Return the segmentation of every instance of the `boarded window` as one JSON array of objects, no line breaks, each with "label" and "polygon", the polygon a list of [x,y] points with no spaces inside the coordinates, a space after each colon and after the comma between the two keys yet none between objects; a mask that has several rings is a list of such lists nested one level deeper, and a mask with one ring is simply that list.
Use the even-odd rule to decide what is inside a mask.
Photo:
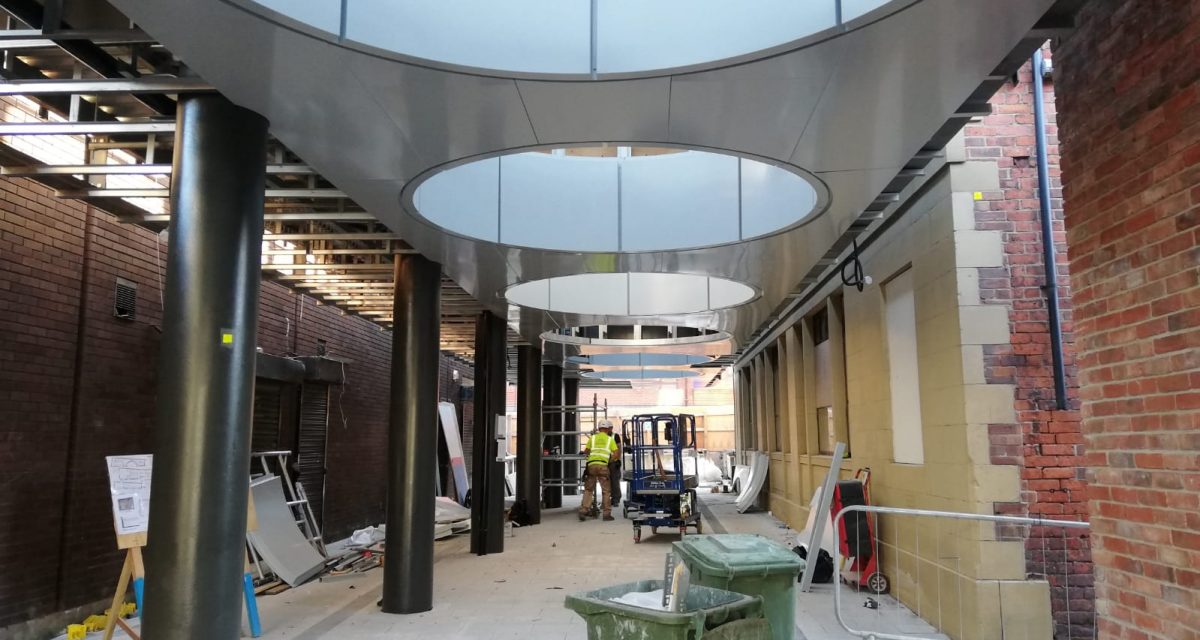
[{"label": "boarded window", "polygon": [[893,458],[897,463],[923,464],[924,456],[916,330],[915,304],[912,274],[911,270],[906,270],[887,282],[884,287],[887,346],[889,370],[892,438],[893,442]]}]

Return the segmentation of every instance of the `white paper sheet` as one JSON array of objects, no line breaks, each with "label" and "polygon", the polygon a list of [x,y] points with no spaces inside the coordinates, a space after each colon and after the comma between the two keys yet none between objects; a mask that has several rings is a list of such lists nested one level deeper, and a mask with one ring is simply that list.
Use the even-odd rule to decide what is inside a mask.
[{"label": "white paper sheet", "polygon": [[148,530],[152,460],[152,454],[113,456],[106,457],[109,477],[114,523],[118,535],[141,533]]}]

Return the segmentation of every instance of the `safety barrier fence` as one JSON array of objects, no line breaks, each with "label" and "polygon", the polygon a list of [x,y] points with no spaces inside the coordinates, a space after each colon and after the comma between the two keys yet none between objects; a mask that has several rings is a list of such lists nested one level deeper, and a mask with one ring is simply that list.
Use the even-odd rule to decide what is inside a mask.
[{"label": "safety barrier fence", "polygon": [[[847,632],[870,640],[921,640],[948,638],[955,640],[1087,640],[1095,637],[1092,577],[1087,564],[1078,561],[1087,555],[1089,526],[1087,522],[1015,516],[991,515],[858,505],[844,508],[834,516],[834,530],[850,533],[845,555],[835,543],[834,567],[842,567],[842,577],[863,584],[858,591],[841,585],[834,589],[835,615]],[[853,569],[863,567],[872,556],[876,565],[868,568],[886,579],[857,574]],[[913,612],[925,622],[913,623]]]}]

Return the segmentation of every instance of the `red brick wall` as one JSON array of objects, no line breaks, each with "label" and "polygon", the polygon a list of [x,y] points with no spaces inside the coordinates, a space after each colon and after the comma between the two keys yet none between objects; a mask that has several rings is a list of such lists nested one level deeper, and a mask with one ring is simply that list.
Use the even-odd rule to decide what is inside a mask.
[{"label": "red brick wall", "polygon": [[[1045,281],[1041,241],[1031,65],[1027,64],[1019,71],[1017,84],[1007,84],[991,99],[993,114],[965,127],[967,159],[997,162],[1000,189],[975,202],[976,229],[1003,232],[1005,266],[978,269],[980,295],[984,303],[1008,306],[1010,342],[984,346],[985,380],[991,384],[1013,384],[1017,423],[989,425],[992,464],[1021,466],[1021,502],[995,505],[997,513],[1073,520],[1087,517],[1087,493],[1083,470],[1083,440],[1078,409],[1078,383],[1073,350],[1072,311],[1059,179],[1057,134],[1054,118],[1054,93],[1052,83],[1045,83],[1049,166],[1054,224],[1069,410],[1056,410]],[[1094,591],[1088,535],[1034,527],[1026,539],[1026,570],[1030,576],[1045,576],[1050,583],[1055,626],[1061,637],[1093,638]]]},{"label": "red brick wall", "polygon": [[1079,29],[1056,50],[1064,187],[1074,298],[1083,426],[1086,442],[1100,637],[1170,640],[1200,637],[1200,85],[1200,0],[1110,0],[1086,3],[1078,17]]},{"label": "red brick wall", "polygon": [[[113,536],[103,456],[151,451],[155,410],[156,368],[160,335],[159,259],[165,257],[166,241],[145,229],[121,224],[105,213],[55,198],[52,192],[30,181],[0,179],[0,378],[0,627],[110,596],[121,562]],[[268,354],[316,354],[318,338],[326,341],[328,355],[347,358],[345,385],[333,388],[328,436],[325,535],[336,539],[356,528],[383,520],[386,425],[390,374],[390,332],[273,283],[262,284],[258,343]],[[117,276],[138,284],[137,319],[132,321],[113,318],[113,292]]]}]

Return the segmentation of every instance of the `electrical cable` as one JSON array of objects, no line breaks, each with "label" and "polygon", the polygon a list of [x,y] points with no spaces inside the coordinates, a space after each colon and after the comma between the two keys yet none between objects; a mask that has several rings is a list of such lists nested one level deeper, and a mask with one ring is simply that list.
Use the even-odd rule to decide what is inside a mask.
[{"label": "electrical cable", "polygon": [[[841,277],[842,281],[845,286],[854,286],[860,294],[871,280],[865,274],[859,255],[859,251],[856,237],[852,241],[853,251],[841,267]],[[852,269],[851,275],[847,276],[847,267]]]}]

